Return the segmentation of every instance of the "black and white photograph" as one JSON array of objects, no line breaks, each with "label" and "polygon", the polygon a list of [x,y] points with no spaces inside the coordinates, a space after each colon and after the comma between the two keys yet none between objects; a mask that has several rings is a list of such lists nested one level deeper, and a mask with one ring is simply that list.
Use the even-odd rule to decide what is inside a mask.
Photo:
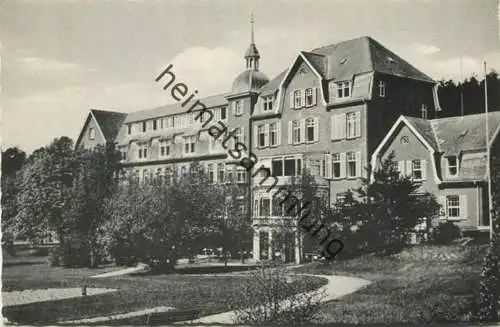
[{"label": "black and white photograph", "polygon": [[1,215],[1,325],[10,326],[500,326],[500,0],[4,0],[0,1]]}]

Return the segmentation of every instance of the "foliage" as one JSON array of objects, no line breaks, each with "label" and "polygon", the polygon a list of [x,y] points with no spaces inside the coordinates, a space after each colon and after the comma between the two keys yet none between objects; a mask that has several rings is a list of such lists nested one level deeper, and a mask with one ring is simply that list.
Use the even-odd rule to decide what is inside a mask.
[{"label": "foliage", "polygon": [[[439,82],[438,94],[440,106],[442,107],[442,114],[448,117],[457,116],[461,116],[461,99],[463,99],[463,109],[465,115],[471,114],[475,114],[484,112],[484,79],[480,80],[473,76],[463,81],[456,83],[450,80],[446,81],[443,80]],[[497,89],[500,89],[500,78],[497,72],[493,71],[487,74],[488,92],[488,104],[492,111],[500,110],[500,94]]]},{"label": "foliage", "polygon": [[460,229],[457,225],[450,221],[445,221],[447,222],[442,222],[432,229],[430,236],[430,242],[433,244],[442,244],[440,245],[451,244],[455,240],[461,238],[461,233]]},{"label": "foliage", "polygon": [[[342,255],[346,256],[355,255],[361,252],[367,252],[388,253],[400,250],[409,243],[411,235],[415,232],[415,227],[424,217],[430,219],[436,216],[439,206],[434,196],[429,193],[417,194],[420,184],[405,176],[401,176],[397,169],[397,165],[393,160],[395,154],[391,154],[388,158],[383,161],[381,167],[373,173],[373,180],[363,179],[362,186],[353,192],[348,192],[343,202],[336,205],[333,210],[324,212],[330,224],[335,225],[342,235],[346,247]],[[369,175],[373,172],[368,168]]]},{"label": "foliage", "polygon": [[106,210],[108,218],[102,229],[106,231],[106,247],[114,251],[116,257],[117,249],[128,250],[128,254],[121,253],[122,256],[150,264],[158,271],[171,270],[177,259],[181,257],[192,257],[208,244],[206,235],[213,233],[215,229],[213,224],[223,213],[224,206],[223,195],[209,180],[198,164],[194,163],[186,176],[176,176],[171,180],[167,181],[159,176],[140,183],[132,176],[109,199],[106,205]]},{"label": "foliage", "polygon": [[50,231],[55,231],[60,238],[64,233],[64,215],[67,211],[71,193],[76,163],[73,153],[71,138],[62,137],[55,140],[48,146],[38,150],[29,157],[21,175],[17,203],[19,207],[19,211],[16,217],[16,225],[21,237],[25,237],[35,242],[40,241],[47,236]]},{"label": "foliage", "polygon": [[[241,290],[241,296],[228,299],[230,308],[236,312],[236,323],[241,324],[293,324],[308,320],[318,311],[321,300],[325,294],[321,291],[313,291],[319,286],[313,280],[296,278],[296,276],[287,272],[285,267],[279,266],[263,265],[258,270],[251,273],[248,280],[242,283]],[[306,290],[311,292],[302,292]]]}]

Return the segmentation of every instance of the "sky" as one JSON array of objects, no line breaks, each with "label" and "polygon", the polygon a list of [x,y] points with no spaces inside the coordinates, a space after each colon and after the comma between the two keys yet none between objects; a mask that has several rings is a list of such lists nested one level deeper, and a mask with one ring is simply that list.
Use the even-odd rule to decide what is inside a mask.
[{"label": "sky", "polygon": [[250,14],[255,15],[255,41],[261,55],[260,69],[271,78],[290,66],[299,51],[307,51],[321,46],[367,35],[372,37],[434,79],[460,79],[474,74],[483,75],[483,61],[487,61],[489,69],[500,71],[500,42],[498,0],[240,0],[100,0],[3,0],[0,4],[1,75],[1,149],[17,146],[29,153],[57,137],[66,136],[76,139],[91,108],[124,112],[147,109],[173,102],[171,97],[154,78],[171,63],[177,77],[202,97],[230,91],[232,81],[245,67],[243,56],[250,39]]}]

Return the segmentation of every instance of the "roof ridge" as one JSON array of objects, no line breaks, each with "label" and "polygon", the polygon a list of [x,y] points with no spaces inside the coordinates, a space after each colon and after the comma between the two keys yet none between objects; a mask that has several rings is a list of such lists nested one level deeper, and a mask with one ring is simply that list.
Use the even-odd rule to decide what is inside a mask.
[{"label": "roof ridge", "polygon": [[357,40],[359,40],[365,38],[370,38],[370,36],[364,35],[365,36],[361,36],[353,38],[347,40],[343,40],[338,42],[327,44],[323,46],[315,48],[309,51],[312,52],[317,51],[322,49],[334,46],[337,46],[345,43],[350,42]]},{"label": "roof ridge", "polygon": [[442,149],[439,142],[438,141],[437,132],[436,134],[435,120],[431,120],[429,121],[432,132],[434,137],[436,141],[436,145],[439,152],[442,152]]}]

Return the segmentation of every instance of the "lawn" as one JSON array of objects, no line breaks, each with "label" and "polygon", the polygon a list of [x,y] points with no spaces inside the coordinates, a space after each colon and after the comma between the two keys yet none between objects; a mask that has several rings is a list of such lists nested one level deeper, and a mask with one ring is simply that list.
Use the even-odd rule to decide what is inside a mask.
[{"label": "lawn", "polygon": [[470,320],[476,307],[476,298],[478,289],[481,263],[486,247],[479,245],[453,246],[417,246],[396,255],[382,257],[373,255],[369,255],[349,260],[307,264],[297,269],[305,272],[323,274],[333,274],[358,277],[372,280],[372,284],[357,292],[344,297],[339,301],[335,301],[324,304],[313,320],[317,323],[335,323],[357,324],[380,323],[421,323]]},{"label": "lawn", "polygon": [[[239,287],[246,276],[216,276],[212,275],[198,276],[182,274],[162,275],[130,276],[123,276],[99,279],[92,279],[87,277],[118,268],[112,267],[101,269],[66,269],[58,267],[49,267],[45,264],[35,263],[31,265],[12,265],[3,268],[2,280],[3,284],[3,291],[51,288],[80,287],[84,281],[88,287],[115,288],[119,291],[100,295],[75,298],[4,307],[3,314],[11,321],[15,321],[24,324],[53,324],[59,321],[80,319],[136,311],[159,306],[169,306],[174,307],[180,311],[189,310],[191,317],[181,316],[176,319],[187,319],[195,316],[221,312],[227,310],[227,299],[232,295],[241,296]],[[316,278],[312,284],[312,288],[318,288],[327,280]]]}]

